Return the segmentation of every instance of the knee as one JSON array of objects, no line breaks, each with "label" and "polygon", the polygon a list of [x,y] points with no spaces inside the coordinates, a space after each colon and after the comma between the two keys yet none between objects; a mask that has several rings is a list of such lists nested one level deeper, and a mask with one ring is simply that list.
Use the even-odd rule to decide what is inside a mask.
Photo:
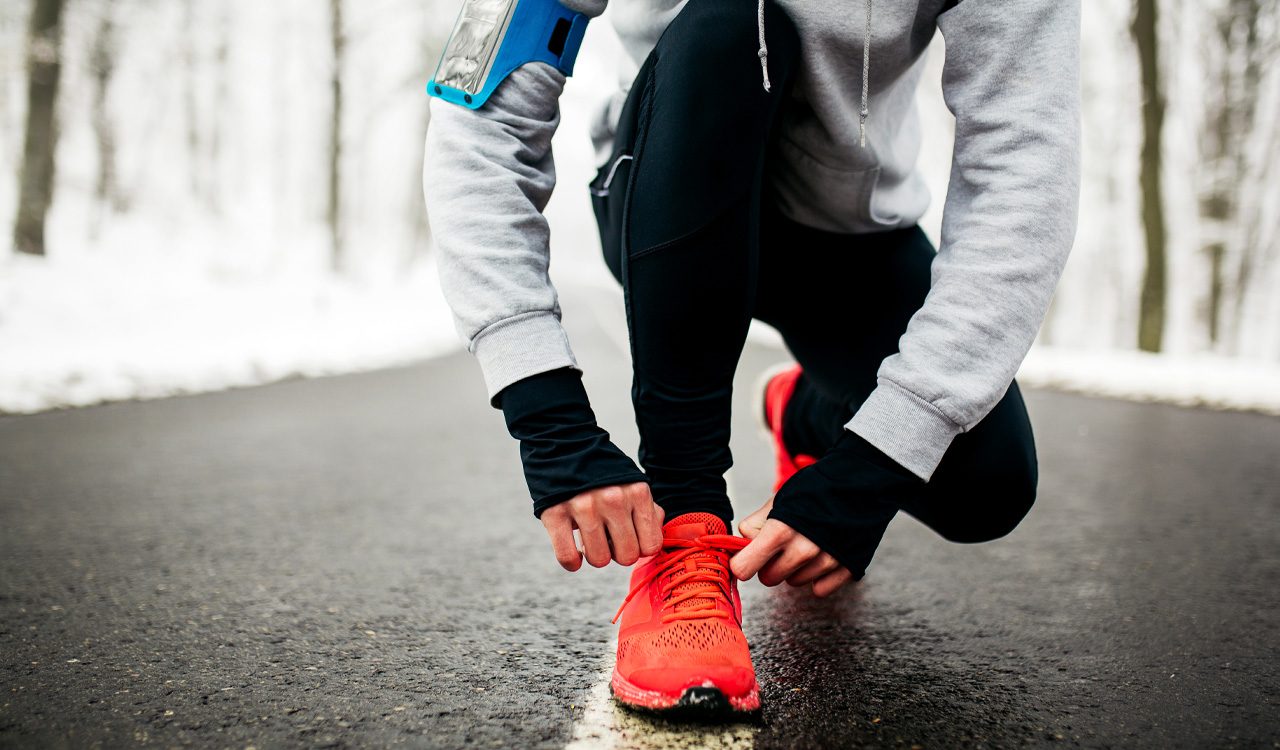
[{"label": "knee", "polygon": [[1035,457],[1031,456],[1009,461],[1000,472],[994,472],[974,482],[969,489],[971,519],[969,523],[955,524],[942,535],[950,541],[960,543],[981,543],[995,540],[1007,535],[1017,528],[1033,507],[1037,496],[1038,472]]},{"label": "knee", "polygon": [[992,518],[987,533],[987,541],[997,539],[1007,535],[1017,528],[1033,507],[1037,494],[1037,480],[1034,464],[1027,469],[1011,472],[994,490]]}]

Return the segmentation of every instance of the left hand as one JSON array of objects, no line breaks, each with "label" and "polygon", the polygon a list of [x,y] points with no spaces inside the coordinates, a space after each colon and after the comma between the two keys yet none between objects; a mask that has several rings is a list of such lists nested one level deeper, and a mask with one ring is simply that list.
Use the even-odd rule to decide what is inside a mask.
[{"label": "left hand", "polygon": [[751,514],[739,524],[739,533],[753,542],[731,559],[731,568],[736,577],[745,581],[758,573],[762,584],[775,587],[784,581],[793,586],[811,585],[813,594],[818,597],[828,596],[853,579],[852,573],[829,554],[823,551],[814,543],[781,521],[767,518],[773,507],[772,496],[761,508]]},{"label": "left hand", "polygon": [[923,481],[852,432],[845,430],[834,446],[815,463],[795,473],[764,506],[742,522],[740,532],[752,542],[732,558],[731,569],[741,581],[759,573],[761,582],[772,587],[785,580],[795,586],[812,584],[815,596],[826,596],[845,584],[862,578],[891,520],[899,509],[894,499],[923,485]]}]

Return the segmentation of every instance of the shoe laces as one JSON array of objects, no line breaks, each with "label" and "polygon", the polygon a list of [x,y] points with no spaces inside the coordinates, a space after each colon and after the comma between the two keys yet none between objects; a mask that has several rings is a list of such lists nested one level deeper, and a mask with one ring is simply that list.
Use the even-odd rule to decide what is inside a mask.
[{"label": "shoe laces", "polygon": [[663,606],[662,622],[711,617],[736,617],[732,604],[725,610],[720,603],[731,603],[729,557],[747,546],[750,540],[727,534],[708,534],[692,539],[664,537],[662,550],[658,555],[651,572],[633,585],[612,621],[616,623],[631,600],[657,579]]}]

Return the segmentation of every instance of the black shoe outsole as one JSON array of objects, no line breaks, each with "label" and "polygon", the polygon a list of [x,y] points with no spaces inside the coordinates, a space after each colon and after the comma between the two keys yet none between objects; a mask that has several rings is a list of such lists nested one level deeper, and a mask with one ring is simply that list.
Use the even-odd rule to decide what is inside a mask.
[{"label": "black shoe outsole", "polygon": [[633,712],[665,720],[702,723],[754,723],[760,720],[760,710],[742,711],[733,709],[728,699],[719,689],[711,687],[695,687],[686,689],[677,703],[670,707],[661,709],[634,705],[615,698],[618,704]]}]

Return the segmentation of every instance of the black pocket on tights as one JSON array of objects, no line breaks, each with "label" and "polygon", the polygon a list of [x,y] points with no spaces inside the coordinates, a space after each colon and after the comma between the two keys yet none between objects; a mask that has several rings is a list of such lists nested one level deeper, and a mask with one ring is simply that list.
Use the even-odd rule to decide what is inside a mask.
[{"label": "black pocket on tights", "polygon": [[624,152],[616,152],[597,172],[596,176],[589,185],[592,205],[600,234],[602,250],[606,263],[615,277],[621,282],[621,273],[623,213],[633,158],[631,154]]},{"label": "black pocket on tights", "polygon": [[593,209],[600,232],[602,249],[606,263],[615,277],[622,282],[622,261],[626,241],[624,220],[626,216],[633,175],[634,162],[641,123],[641,115],[650,97],[656,57],[652,52],[639,70],[618,118],[611,156],[598,170],[589,187]]}]

